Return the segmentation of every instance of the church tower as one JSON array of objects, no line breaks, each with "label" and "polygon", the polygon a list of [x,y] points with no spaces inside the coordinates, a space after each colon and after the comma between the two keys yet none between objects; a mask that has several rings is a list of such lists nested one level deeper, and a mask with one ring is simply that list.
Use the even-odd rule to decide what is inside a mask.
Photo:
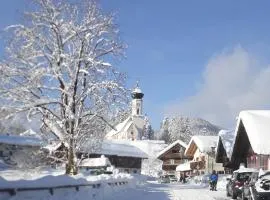
[{"label": "church tower", "polygon": [[142,116],[143,101],[143,97],[144,95],[139,87],[138,82],[137,83],[137,84],[135,88],[133,90],[131,94],[132,96],[132,116]]}]

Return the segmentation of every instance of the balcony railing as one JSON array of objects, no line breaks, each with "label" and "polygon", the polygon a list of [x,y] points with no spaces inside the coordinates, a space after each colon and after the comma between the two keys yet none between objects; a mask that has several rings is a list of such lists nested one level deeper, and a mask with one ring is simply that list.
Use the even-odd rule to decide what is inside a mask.
[{"label": "balcony railing", "polygon": [[180,160],[168,159],[170,160],[165,160],[163,163],[163,165],[178,165],[184,163],[184,160]]}]

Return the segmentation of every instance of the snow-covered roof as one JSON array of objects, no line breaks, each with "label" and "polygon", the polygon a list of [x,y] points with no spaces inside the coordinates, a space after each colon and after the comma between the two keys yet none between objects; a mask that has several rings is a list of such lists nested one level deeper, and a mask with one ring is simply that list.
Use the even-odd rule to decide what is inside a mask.
[{"label": "snow-covered roof", "polygon": [[104,140],[102,144],[102,148],[96,152],[98,153],[106,155],[113,155],[122,156],[133,157],[146,158],[148,157],[146,153],[143,152],[143,151],[136,147],[127,143],[121,142],[122,141],[110,140]]},{"label": "snow-covered roof", "polygon": [[[109,155],[114,155],[126,157],[133,157],[144,158],[148,158],[148,155],[140,149],[135,146],[130,144],[131,141],[119,140],[104,140],[101,145],[101,148],[96,150],[97,151],[93,152],[94,154]],[[47,149],[51,152],[55,151],[61,146],[61,142],[56,143],[45,146],[44,148]],[[87,153],[88,151],[87,143],[83,146],[81,147],[81,151],[83,151]]]},{"label": "snow-covered roof", "polygon": [[109,160],[109,159],[104,156],[99,157],[101,158],[87,158],[81,161],[80,166],[83,167],[103,167],[110,166],[111,164]]},{"label": "snow-covered roof", "polygon": [[27,136],[8,135],[0,135],[0,143],[7,144],[15,145],[30,146],[41,146],[42,144],[42,140],[39,139],[39,138]]},{"label": "snow-covered roof", "polygon": [[236,130],[236,134],[238,134],[238,130],[240,125],[240,122],[242,122],[244,126],[252,148],[255,153],[260,154],[265,154],[269,155],[270,153],[270,147],[269,143],[270,139],[270,110],[248,110],[246,111],[241,111],[239,115]]},{"label": "snow-covered roof", "polygon": [[227,157],[231,157],[233,146],[233,145],[235,138],[235,131],[233,130],[220,130],[218,135],[220,136],[218,140],[218,142],[220,142],[219,140],[221,140],[222,143],[227,155]]},{"label": "snow-covered roof", "polygon": [[157,156],[157,158],[164,154],[165,153],[173,147],[178,144],[186,149],[187,148],[187,144],[181,140],[176,140],[176,141],[172,143],[162,150]]},{"label": "snow-covered roof", "polygon": [[31,129],[29,129],[19,134],[20,136],[24,136],[35,137],[41,139],[40,135],[39,135],[34,131]]},{"label": "snow-covered roof", "polygon": [[112,142],[114,141],[118,143],[119,144],[124,144],[133,146],[139,149],[145,153],[149,157],[153,157],[151,158],[158,156],[156,155],[167,146],[169,145],[165,144],[165,141],[161,140],[133,140],[135,141],[129,140],[107,140]]},{"label": "snow-covered roof", "polygon": [[186,154],[189,148],[192,144],[192,143],[196,143],[195,144],[200,151],[200,152],[205,153],[210,152],[212,151],[212,147],[217,147],[218,137],[219,136],[205,136],[197,135],[192,137],[186,149],[185,154]]},{"label": "snow-covered roof", "polygon": [[241,173],[248,172],[258,172],[258,170],[253,168],[240,167],[239,169],[234,171],[235,172]]},{"label": "snow-covered roof", "polygon": [[190,171],[191,170],[190,165],[190,163],[189,162],[181,164],[176,167],[176,171]]},{"label": "snow-covered roof", "polygon": [[54,142],[43,147],[43,149],[45,149],[49,151],[51,153],[55,151],[61,146],[62,142],[57,141],[59,142]]}]

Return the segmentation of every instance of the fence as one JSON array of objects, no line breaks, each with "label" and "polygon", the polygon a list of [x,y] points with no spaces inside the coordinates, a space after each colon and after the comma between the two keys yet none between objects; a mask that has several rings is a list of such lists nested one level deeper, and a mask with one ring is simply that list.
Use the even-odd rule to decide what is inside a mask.
[{"label": "fence", "polygon": [[121,186],[129,184],[129,182],[125,180],[121,181],[106,182],[100,183],[95,183],[71,185],[65,185],[49,187],[28,187],[10,188],[0,188],[0,193],[7,193],[11,196],[15,196],[16,195],[20,192],[31,191],[42,191],[46,190],[51,194],[49,195],[54,195],[54,192],[59,189],[63,189],[74,188],[74,192],[76,192],[80,191],[80,188],[83,187],[89,187],[95,189],[100,189],[103,183],[106,186],[114,187]]}]

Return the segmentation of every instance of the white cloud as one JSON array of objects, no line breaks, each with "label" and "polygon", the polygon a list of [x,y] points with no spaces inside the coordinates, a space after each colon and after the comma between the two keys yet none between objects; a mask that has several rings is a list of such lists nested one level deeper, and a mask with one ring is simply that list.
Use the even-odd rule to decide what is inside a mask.
[{"label": "white cloud", "polygon": [[169,104],[165,110],[166,115],[174,115],[178,114],[192,116],[200,117],[222,126],[231,128],[231,126],[235,125],[235,119],[239,112],[244,109],[264,109],[270,107],[270,94],[269,90],[270,84],[270,66],[260,66],[260,62],[254,58],[251,54],[241,47],[237,46],[231,51],[225,51],[212,57],[207,64],[203,74],[203,80],[201,86],[196,94],[187,98],[183,101],[177,101]]}]

